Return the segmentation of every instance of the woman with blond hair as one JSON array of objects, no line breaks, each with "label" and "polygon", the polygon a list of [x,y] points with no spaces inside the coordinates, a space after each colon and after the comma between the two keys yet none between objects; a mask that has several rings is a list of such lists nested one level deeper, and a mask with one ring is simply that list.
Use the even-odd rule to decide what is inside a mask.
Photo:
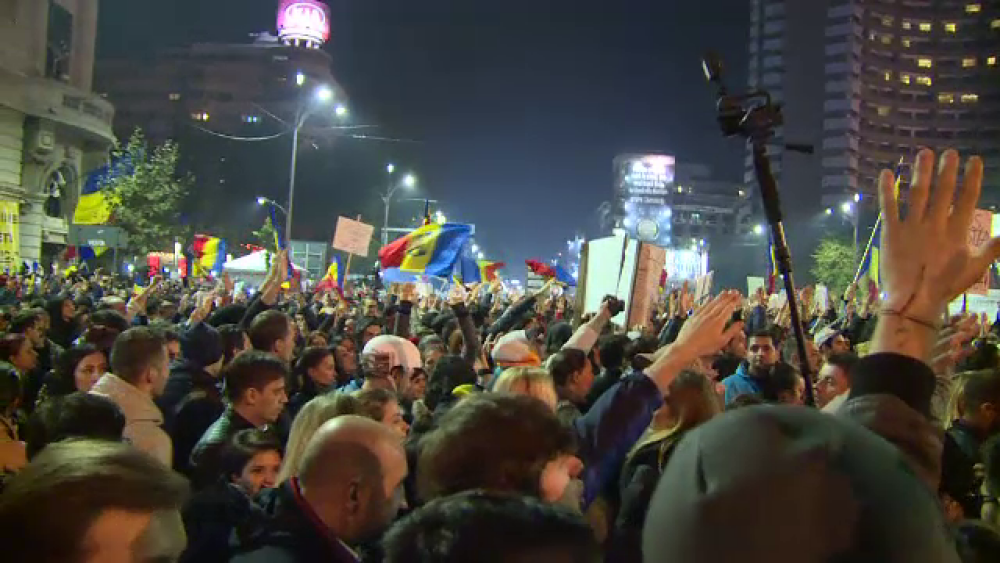
[{"label": "woman with blond hair", "polygon": [[493,388],[494,392],[535,397],[543,402],[555,411],[558,402],[558,398],[552,378],[548,371],[542,368],[532,367],[516,367],[505,370],[496,381]]},{"label": "woman with blond hair", "polygon": [[297,473],[307,445],[310,440],[319,427],[327,421],[343,415],[354,414],[358,413],[358,402],[348,393],[333,393],[318,396],[307,402],[301,409],[292,424],[281,469],[276,480],[280,484]]},{"label": "woman with blond hair", "polygon": [[[721,411],[721,403],[712,382],[704,373],[689,369],[681,372],[670,385],[664,407],[670,415],[663,417],[654,417],[654,423],[658,428],[652,428],[638,441],[629,454],[622,469],[620,484],[621,505],[615,524],[611,550],[623,560],[634,560],[627,557],[637,557],[641,560],[641,540],[643,523],[652,494],[663,471],[680,441],[687,432],[706,422]],[[661,425],[672,418],[673,424]]]}]

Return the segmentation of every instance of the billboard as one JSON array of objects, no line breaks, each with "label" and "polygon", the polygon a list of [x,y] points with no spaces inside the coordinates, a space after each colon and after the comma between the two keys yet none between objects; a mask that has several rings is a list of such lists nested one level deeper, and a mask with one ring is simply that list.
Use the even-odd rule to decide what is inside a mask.
[{"label": "billboard", "polygon": [[277,21],[278,37],[287,44],[297,44],[301,43],[312,44],[317,47],[329,40],[331,31],[329,6],[318,0],[282,0],[279,6]]},{"label": "billboard", "polygon": [[644,242],[648,242],[667,247],[671,245],[671,210],[668,204],[668,196],[675,183],[675,157],[667,155],[649,154],[645,155],[629,154],[616,157],[613,164],[614,170],[616,213],[619,225],[626,230],[629,236]]}]

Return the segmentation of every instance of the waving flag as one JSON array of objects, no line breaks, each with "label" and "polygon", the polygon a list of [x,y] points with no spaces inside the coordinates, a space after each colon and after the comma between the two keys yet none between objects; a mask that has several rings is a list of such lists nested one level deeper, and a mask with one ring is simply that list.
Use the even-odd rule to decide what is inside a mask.
[{"label": "waving flag", "polygon": [[192,253],[194,258],[193,265],[193,272],[195,276],[200,276],[211,275],[211,273],[221,271],[223,265],[226,257],[226,242],[219,238],[201,234],[196,234],[192,246]]},{"label": "waving flag", "polygon": [[551,278],[556,277],[556,271],[549,265],[537,260],[529,259],[524,262],[531,272],[544,278]]},{"label": "waving flag", "polygon": [[506,265],[502,262],[497,262],[486,260],[477,260],[467,257],[461,257],[456,266],[456,270],[454,278],[458,283],[468,284],[473,283],[490,282],[496,279],[496,271]]},{"label": "waving flag", "polygon": [[343,285],[342,277],[343,273],[341,266],[341,257],[335,256],[325,275],[317,285],[315,289],[319,291],[334,289],[339,292],[342,291]]},{"label": "waving flag", "polygon": [[567,271],[561,266],[557,264],[554,269],[555,273],[555,277],[557,281],[565,284],[570,287],[576,287],[577,283],[575,278]]},{"label": "waving flag", "polygon": [[861,269],[861,276],[866,276],[877,285],[880,284],[879,269],[880,271],[879,259],[882,222],[880,220],[876,225],[871,240],[870,249],[867,255],[863,258]]},{"label": "waving flag", "polygon": [[381,248],[378,254],[382,269],[399,268],[401,272],[417,273],[448,278],[460,256],[462,248],[471,236],[472,232],[470,225],[447,223],[443,224],[429,223]]}]

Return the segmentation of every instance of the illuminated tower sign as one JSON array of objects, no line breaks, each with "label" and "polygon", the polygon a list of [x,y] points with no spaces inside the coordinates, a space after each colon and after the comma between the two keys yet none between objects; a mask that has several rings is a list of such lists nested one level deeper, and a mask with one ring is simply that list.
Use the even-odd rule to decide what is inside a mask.
[{"label": "illuminated tower sign", "polygon": [[330,11],[328,6],[319,0],[281,0],[277,18],[277,29],[280,40],[287,45],[298,46],[317,49],[330,39]]}]

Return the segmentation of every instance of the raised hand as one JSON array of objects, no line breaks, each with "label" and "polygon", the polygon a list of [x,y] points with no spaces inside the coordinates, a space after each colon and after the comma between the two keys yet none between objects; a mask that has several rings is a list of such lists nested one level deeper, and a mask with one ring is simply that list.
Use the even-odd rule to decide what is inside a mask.
[{"label": "raised hand", "polygon": [[959,163],[959,153],[950,149],[941,154],[936,173],[934,151],[923,149],[917,157],[908,198],[908,210],[905,217],[901,216],[892,172],[885,170],[880,176],[879,192],[883,221],[881,264],[884,287],[887,294],[882,314],[896,314],[918,320],[929,325],[935,325],[945,305],[979,280],[992,262],[1000,256],[1000,238],[993,238],[979,248],[970,249],[967,241],[968,231],[980,194],[983,175],[983,163],[979,157],[972,157],[966,162],[962,189],[955,198]]}]

